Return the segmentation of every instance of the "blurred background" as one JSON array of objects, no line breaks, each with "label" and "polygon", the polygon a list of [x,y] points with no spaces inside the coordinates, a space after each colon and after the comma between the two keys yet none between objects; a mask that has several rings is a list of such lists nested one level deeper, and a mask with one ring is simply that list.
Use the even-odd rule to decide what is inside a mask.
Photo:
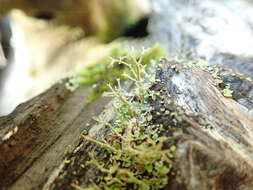
[{"label": "blurred background", "polygon": [[73,71],[81,67],[89,65],[106,56],[115,45],[114,41],[119,38],[139,38],[147,36],[147,29],[148,19],[151,11],[149,0],[61,0],[57,1],[47,0],[0,0],[0,40],[1,44],[0,49],[0,115],[5,115],[9,113],[19,104],[35,96],[44,91],[60,79],[67,76]]},{"label": "blurred background", "polygon": [[[48,0],[0,0],[0,111],[0,115],[5,115],[9,113],[19,104],[39,94],[47,89],[62,78],[81,68],[95,63],[103,58],[108,57],[118,43],[136,47],[149,46],[158,43],[172,55],[181,56],[188,59],[196,57],[204,59],[210,63],[222,66],[243,74],[249,78],[253,78],[253,0],[130,0],[60,0],[56,1]],[[253,96],[253,91],[250,91],[251,96]]]}]

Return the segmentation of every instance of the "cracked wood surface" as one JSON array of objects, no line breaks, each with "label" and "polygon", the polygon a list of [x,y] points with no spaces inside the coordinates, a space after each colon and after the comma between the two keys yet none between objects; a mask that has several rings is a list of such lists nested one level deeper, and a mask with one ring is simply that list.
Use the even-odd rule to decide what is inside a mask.
[{"label": "cracked wood surface", "polygon": [[85,101],[87,97],[87,93],[86,89],[82,88],[73,93],[67,90],[64,83],[55,84],[51,89],[39,96],[17,107],[15,111],[9,115],[0,118],[0,136],[1,140],[0,145],[0,184],[1,189],[22,189],[26,190],[31,189],[40,189],[47,179],[50,173],[63,161],[64,151],[67,145],[75,145],[78,141],[80,133],[87,127],[86,124],[91,120],[93,116],[101,112],[109,99],[103,98],[98,100],[92,104],[86,106]]},{"label": "cracked wood surface", "polygon": [[[173,178],[165,189],[182,190],[193,190],[197,189],[204,190],[214,189],[221,190],[250,190],[253,185],[253,121],[252,116],[247,109],[232,99],[224,97],[218,88],[214,84],[214,80],[211,75],[196,67],[188,70],[183,70],[178,62],[170,62],[164,59],[159,63],[165,66],[157,70],[157,79],[161,82],[156,83],[154,88],[158,91],[163,91],[163,97],[175,105],[169,108],[179,113],[179,128],[173,129],[170,125],[172,121],[166,121],[168,133],[173,133],[177,148],[175,163],[175,167],[178,172]],[[63,164],[56,175],[54,175],[51,182],[45,189],[55,190],[62,189],[74,189],[71,184],[76,183],[84,187],[88,184],[95,180],[100,173],[94,167],[84,165],[88,159],[87,155],[91,150],[96,150],[97,157],[102,160],[107,160],[107,155],[99,146],[80,140],[79,145],[69,158],[69,162]],[[97,127],[95,124],[90,130],[89,135],[98,139],[106,134],[106,127]],[[106,116],[100,116],[107,122],[113,120],[113,113],[110,107],[105,111]],[[160,120],[159,116],[155,119]]]},{"label": "cracked wood surface", "polygon": [[[100,159],[106,158],[106,154],[98,147],[79,138],[80,134],[85,130],[92,136],[100,139],[108,133],[103,126],[87,125],[91,120],[92,116],[97,116],[103,111],[102,117],[107,121],[111,121],[114,117],[112,106],[108,105],[109,99],[102,98],[89,105],[84,104],[87,93],[85,88],[80,88],[74,93],[67,90],[63,81],[57,84],[45,93],[17,107],[13,113],[0,119],[0,128],[1,148],[0,161],[1,189],[75,189],[70,185],[76,181],[84,185],[95,179],[99,172],[92,167],[85,169],[81,167],[88,159],[88,153],[96,147]],[[166,67],[157,71],[157,77],[161,82],[156,85],[167,92],[163,96],[173,101],[175,105],[175,111],[183,110],[181,128],[173,132],[178,147],[176,165],[181,174],[175,177],[168,188],[177,189],[228,189],[250,189],[253,180],[252,172],[253,162],[252,158],[253,148],[252,144],[253,134],[252,128],[253,124],[252,117],[247,109],[232,99],[224,97],[214,84],[211,75],[197,68],[193,68],[189,70],[181,70],[180,65],[163,59],[161,63]],[[76,149],[70,157],[71,163],[67,165],[64,159],[64,151],[67,145],[71,145]],[[245,85],[235,85],[233,90],[244,90]],[[227,72],[223,72],[223,78],[237,77]],[[248,85],[252,88],[252,83],[248,81]],[[230,183],[230,179],[234,179],[235,183]],[[240,81],[239,77],[233,81]],[[105,104],[107,107],[104,111]]]},{"label": "cracked wood surface", "polygon": [[171,66],[177,63],[163,61],[166,67],[158,73],[158,77],[160,78],[166,89],[169,97],[188,114],[198,116],[198,120],[191,120],[191,125],[182,129],[182,133],[175,136],[178,139],[177,162],[182,176],[176,178],[175,183],[183,185],[185,189],[232,189],[236,190],[243,189],[251,189],[253,185],[253,177],[252,173],[253,169],[253,122],[252,115],[242,106],[232,99],[224,97],[220,91],[214,85],[214,81],[210,75],[196,68],[191,69],[185,72],[173,70]]}]

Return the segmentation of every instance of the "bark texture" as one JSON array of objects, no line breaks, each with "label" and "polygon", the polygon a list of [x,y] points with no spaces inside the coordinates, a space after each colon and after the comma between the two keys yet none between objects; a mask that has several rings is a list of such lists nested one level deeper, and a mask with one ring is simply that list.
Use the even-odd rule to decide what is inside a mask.
[{"label": "bark texture", "polygon": [[[237,190],[241,189],[246,190],[252,188],[253,170],[253,162],[252,158],[253,148],[252,144],[253,132],[253,123],[252,116],[245,107],[239,104],[233,99],[224,97],[219,88],[214,85],[215,83],[213,77],[208,73],[203,71],[197,67],[186,70],[176,62],[172,62],[164,59],[159,63],[164,66],[157,69],[157,78],[159,82],[152,87],[163,95],[166,101],[173,101],[173,105],[170,110],[179,113],[177,127],[173,127],[173,122],[170,117],[166,117],[162,115],[153,115],[157,122],[167,125],[166,134],[172,134],[177,146],[177,151],[175,161],[175,167],[178,173],[171,181],[165,189],[173,189],[177,190],[185,189],[190,190],[199,189],[203,190],[216,189],[222,190],[228,189]],[[98,159],[107,159],[107,155],[104,150],[93,144],[80,140],[79,145],[74,152],[69,158],[70,162],[64,165],[48,187],[50,189],[73,189],[73,184],[79,184],[84,187],[88,184],[94,181],[100,172],[93,167],[87,167],[85,164],[88,159],[87,155],[89,151],[96,150]],[[106,127],[94,125],[90,130],[89,135],[95,138],[99,139],[106,134]],[[114,113],[109,107],[101,117],[108,122],[114,120]],[[157,102],[154,102],[155,109],[159,110],[161,105]]]},{"label": "bark texture", "polygon": [[82,88],[73,93],[66,89],[64,82],[57,84],[48,91],[33,99],[17,107],[15,111],[8,116],[0,118],[1,133],[0,170],[1,177],[0,184],[1,189],[41,189],[45,182],[54,170],[60,165],[63,160],[65,150],[67,146],[75,146],[82,131],[88,127],[86,124],[92,120],[92,116],[97,115],[101,111],[108,100],[103,98],[98,100],[92,104],[86,106],[85,101],[87,94],[86,90]]}]

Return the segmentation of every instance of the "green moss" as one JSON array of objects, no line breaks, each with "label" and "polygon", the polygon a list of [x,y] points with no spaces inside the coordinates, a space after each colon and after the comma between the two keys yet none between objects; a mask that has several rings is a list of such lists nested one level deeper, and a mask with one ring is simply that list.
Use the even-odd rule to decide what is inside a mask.
[{"label": "green moss", "polygon": [[142,65],[148,65],[153,61],[157,61],[160,57],[165,55],[165,51],[158,45],[156,45],[144,51],[137,51],[137,50],[133,52],[129,49],[123,49],[122,45],[118,45],[118,46],[114,48],[108,56],[94,64],[77,72],[76,76],[73,78],[71,78],[67,84],[68,89],[72,90],[76,88],[77,86],[81,85],[85,85],[89,86],[89,96],[87,102],[90,103],[92,102],[102,95],[104,92],[109,90],[108,84],[111,84],[111,86],[115,86],[117,83],[117,79],[126,79],[126,77],[123,73],[130,73],[129,67],[127,67],[125,63],[130,64],[130,65],[135,64],[135,60],[140,61]]}]

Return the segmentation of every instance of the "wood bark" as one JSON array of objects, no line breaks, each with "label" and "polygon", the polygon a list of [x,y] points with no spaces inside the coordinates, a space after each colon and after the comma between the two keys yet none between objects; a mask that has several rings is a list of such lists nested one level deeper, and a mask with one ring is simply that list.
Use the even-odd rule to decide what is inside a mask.
[{"label": "wood bark", "polygon": [[[160,91],[164,91],[163,97],[173,100],[174,106],[171,111],[181,111],[180,128],[171,130],[170,121],[162,121],[168,123],[168,130],[172,131],[177,144],[176,168],[180,171],[180,175],[174,177],[168,189],[250,189],[252,185],[252,169],[253,165],[252,154],[253,123],[252,116],[247,109],[230,98],[225,98],[215,85],[213,79],[210,74],[196,68],[185,71],[180,71],[180,65],[163,59],[161,63],[165,65],[164,69],[158,69],[157,77],[161,82],[156,84],[154,88]],[[84,101],[86,95],[84,87],[74,93],[68,92],[63,83],[56,85],[47,92],[25,104],[20,105],[11,115],[1,118],[1,132],[1,189],[8,189],[55,189],[75,189],[71,186],[75,181],[82,185],[86,185],[96,178],[98,172],[93,168],[81,168],[89,158],[88,153],[96,147],[98,156],[101,160],[106,154],[102,149],[93,144],[85,142],[78,137],[84,131],[88,132],[92,137],[98,137],[107,133],[102,125],[86,125],[91,121],[91,117],[100,113],[109,100],[102,98],[90,105],[79,104]],[[108,121],[114,120],[114,116],[110,103],[102,114],[102,118]],[[74,153],[69,156],[70,163],[64,161],[64,151],[67,145],[76,146]],[[252,90],[253,85],[251,81],[249,85]],[[247,94],[242,98],[248,99]],[[233,184],[229,181],[233,179]]]},{"label": "wood bark", "polygon": [[79,136],[82,131],[88,127],[87,123],[91,121],[93,116],[99,114],[109,99],[103,98],[98,100],[92,104],[86,106],[85,101],[87,97],[87,91],[82,88],[73,93],[66,89],[64,82],[57,84],[48,91],[41,95],[17,107],[13,113],[5,117],[0,118],[1,133],[0,170],[1,177],[0,184],[1,189],[41,189],[43,185],[55,168],[59,166],[63,160],[65,150],[67,146],[75,146],[78,141]]},{"label": "wood bark", "polygon": [[[157,78],[160,82],[155,84],[153,88],[162,93],[165,100],[173,100],[173,106],[169,109],[180,113],[177,119],[179,123],[177,128],[173,128],[173,122],[170,117],[156,116],[156,120],[167,124],[167,133],[172,134],[176,142],[177,150],[175,161],[176,165],[175,167],[179,174],[173,177],[169,185],[164,189],[185,189],[189,190],[194,189],[236,189],[251,189],[253,184],[252,181],[253,162],[252,158],[253,148],[252,144],[253,130],[253,121],[252,116],[247,109],[232,99],[224,97],[218,88],[214,85],[214,81],[211,75],[198,68],[194,68],[186,71],[180,71],[180,65],[176,62],[170,62],[164,59],[160,62],[166,67],[157,70]],[[49,189],[73,189],[72,184],[75,183],[85,186],[95,180],[99,172],[92,167],[81,168],[89,158],[85,156],[96,147],[97,154],[98,158],[103,160],[106,156],[105,152],[100,148],[93,144],[85,142],[81,140],[78,147],[70,157],[70,163],[64,165],[49,187]],[[105,134],[105,128],[94,125],[89,135],[99,138],[101,134]],[[114,114],[109,110],[105,110],[107,117],[101,116],[108,122],[114,119]],[[156,102],[156,109],[159,110],[159,102]]]}]

